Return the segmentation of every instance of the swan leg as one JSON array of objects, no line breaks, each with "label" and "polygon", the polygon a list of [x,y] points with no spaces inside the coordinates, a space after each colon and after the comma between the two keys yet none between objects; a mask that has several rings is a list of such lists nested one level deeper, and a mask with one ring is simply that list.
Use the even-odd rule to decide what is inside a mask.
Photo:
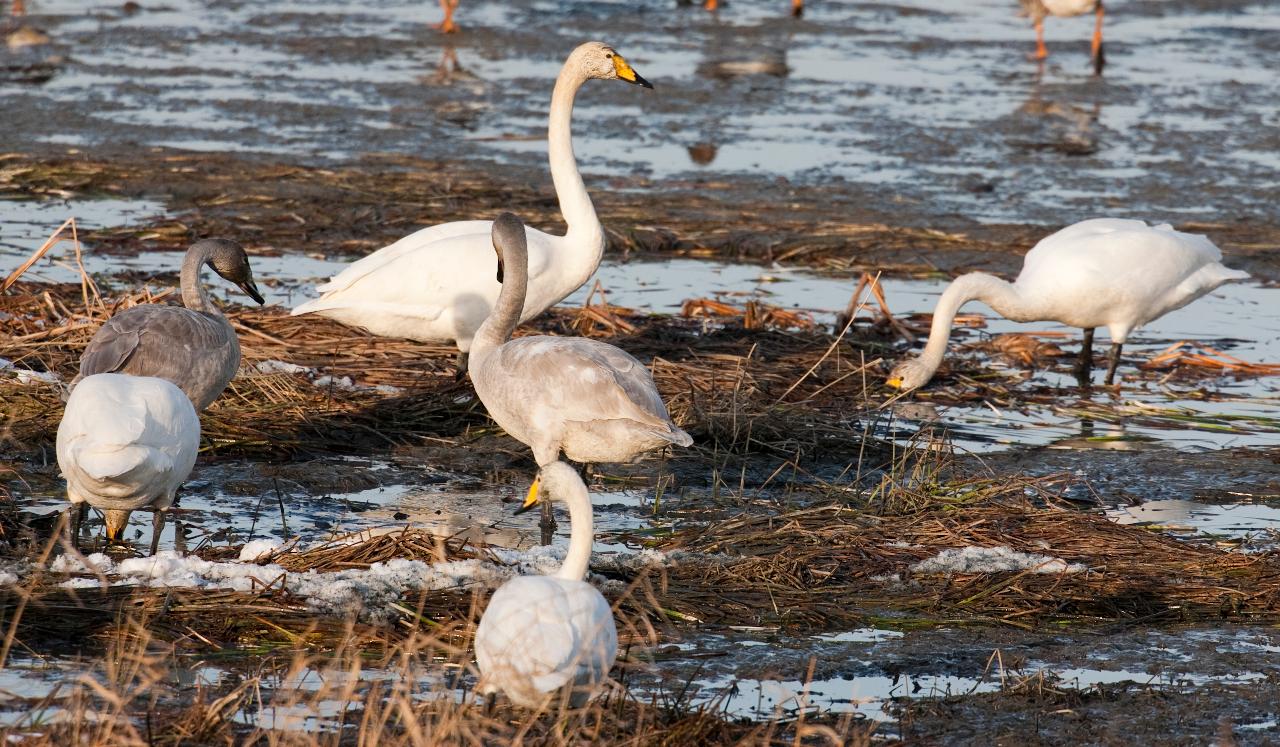
[{"label": "swan leg", "polygon": [[434,27],[438,28],[441,32],[447,34],[456,33],[460,30],[453,20],[453,13],[460,1],[461,0],[438,0],[445,17],[439,24],[435,24]]},{"label": "swan leg", "polygon": [[456,371],[455,374],[455,381],[461,381],[466,377],[468,370],[469,356],[469,352],[460,351],[455,360]]},{"label": "swan leg", "polygon": [[1101,75],[1105,64],[1105,55],[1103,46],[1102,31],[1104,15],[1104,7],[1103,2],[1099,0],[1096,9],[1096,18],[1095,29],[1091,46],[1091,58],[1094,63],[1094,75]]},{"label": "swan leg", "polygon": [[705,0],[704,5],[705,10],[713,12],[717,10],[718,6],[718,0]]},{"label": "swan leg", "polygon": [[1088,386],[1091,377],[1093,349],[1094,328],[1089,328],[1084,330],[1081,349],[1077,363],[1074,370],[1079,386],[1084,387]]},{"label": "swan leg", "polygon": [[791,13],[793,17],[799,18],[803,15],[804,7],[804,0],[792,0],[792,9]]},{"label": "swan leg", "polygon": [[497,695],[495,691],[487,694],[485,698],[484,714],[487,718],[491,718],[496,709],[496,705]]},{"label": "swan leg", "polygon": [[160,536],[164,527],[165,521],[165,511],[157,509],[153,510],[153,529],[150,547],[150,555],[153,556],[157,554]]},{"label": "swan leg", "polygon": [[1113,384],[1116,370],[1120,361],[1122,347],[1122,343],[1112,343],[1108,358],[1109,362],[1105,380],[1105,384],[1109,386]]},{"label": "swan leg", "polygon": [[554,537],[554,533],[557,525],[552,512],[551,501],[545,500],[540,502],[541,517],[540,522],[540,542],[543,546],[552,544]]},{"label": "swan leg", "polygon": [[1043,19],[1037,19],[1034,23],[1034,28],[1036,35],[1037,48],[1033,59],[1042,60],[1048,57],[1048,51],[1045,45],[1044,40]]},{"label": "swan leg", "polygon": [[79,538],[83,524],[88,512],[88,505],[85,501],[72,505],[69,509],[69,523],[70,539],[72,547],[79,551]]}]

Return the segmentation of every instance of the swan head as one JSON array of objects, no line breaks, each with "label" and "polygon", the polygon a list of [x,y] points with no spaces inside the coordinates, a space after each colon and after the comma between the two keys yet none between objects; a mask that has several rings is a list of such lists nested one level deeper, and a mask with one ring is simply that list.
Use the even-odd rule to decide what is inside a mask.
[{"label": "swan head", "polygon": [[203,240],[192,245],[191,250],[202,250],[208,253],[207,263],[217,274],[240,288],[260,305],[266,302],[256,286],[246,252],[241,245],[231,240],[214,238]]},{"label": "swan head", "polygon": [[493,246],[498,259],[496,279],[501,284],[504,279],[504,261],[506,252],[519,252],[520,256],[527,257],[527,238],[524,224],[518,217],[509,212],[503,212],[492,224],[491,235]]},{"label": "swan head", "polygon": [[891,372],[886,382],[890,386],[905,392],[919,388],[926,384],[932,377],[935,371],[917,358],[913,358],[897,365]]},{"label": "swan head", "polygon": [[582,492],[586,489],[582,479],[574,468],[563,462],[558,461],[542,467],[530,488],[523,504],[515,513],[519,515],[533,508],[544,501],[567,501],[571,490],[575,487]]},{"label": "swan head", "polygon": [[638,74],[623,57],[611,47],[601,42],[587,42],[576,48],[570,58],[588,79],[620,80],[652,89],[652,84]]}]

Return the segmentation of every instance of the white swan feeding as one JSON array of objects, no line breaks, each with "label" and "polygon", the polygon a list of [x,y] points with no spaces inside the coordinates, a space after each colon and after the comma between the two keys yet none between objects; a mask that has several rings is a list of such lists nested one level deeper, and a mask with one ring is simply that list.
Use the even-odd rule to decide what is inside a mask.
[{"label": "white swan feeding", "polygon": [[1107,327],[1112,341],[1106,383],[1112,384],[1123,344],[1133,330],[1189,303],[1228,282],[1248,279],[1248,273],[1222,266],[1220,250],[1205,236],[1180,232],[1166,224],[1150,225],[1135,219],[1092,219],[1071,225],[1041,240],[1025,256],[1023,268],[1013,284],[985,273],[970,273],[953,280],[937,303],[927,344],[921,355],[896,367],[889,376],[888,384],[907,391],[927,384],[941,364],[956,313],[968,301],[979,300],[1003,316],[1016,322],[1053,321],[1084,329],[1084,343],[1076,373],[1083,387],[1087,382],[1092,364],[1093,329]]},{"label": "white swan feeding", "polygon": [[592,508],[589,493],[574,468],[560,461],[543,466],[518,514],[536,505],[541,494],[568,504],[572,535],[567,555],[560,569],[552,576],[520,576],[505,583],[495,592],[479,623],[475,638],[476,659],[481,675],[478,690],[485,694],[502,692],[520,707],[544,708],[558,695],[566,695],[571,708],[583,705],[606,679],[617,654],[617,633],[610,605],[598,590],[583,579],[587,571],[593,542]]},{"label": "white swan feeding", "polygon": [[[484,322],[501,288],[495,277],[495,261],[490,248],[491,221],[461,221],[424,228],[354,263],[317,289],[322,295],[293,309],[293,315],[314,313],[365,329],[377,335],[424,341],[455,341],[460,351],[459,368],[463,369],[475,330]],[[611,46],[591,41],[576,48],[564,63],[552,95],[548,132],[550,170],[568,231],[561,237],[528,228],[530,283],[520,321],[539,315],[584,284],[598,268],[604,248],[604,233],[577,167],[571,141],[570,122],[576,92],[589,79],[615,79],[651,88]]]},{"label": "white swan feeding", "polygon": [[191,401],[177,386],[162,378],[106,373],[85,377],[70,394],[57,434],[56,451],[59,465],[67,482],[67,496],[72,505],[72,540],[77,542],[81,523],[90,505],[104,512],[108,540],[120,542],[132,511],[150,507],[155,512],[150,553],[155,554],[164,521],[163,512],[172,504],[178,487],[187,478],[195,462],[199,444],[200,422]]},{"label": "white swan feeding", "polygon": [[[672,421],[647,368],[628,353],[607,343],[580,337],[527,336],[511,340],[511,334],[519,322],[527,283],[527,232],[519,219],[506,212],[492,224],[492,246],[498,257],[498,274],[502,287],[493,311],[475,335],[470,373],[477,394],[493,419],[510,435],[530,447],[540,468],[556,461],[562,451],[568,459],[580,462],[629,462],[649,451],[673,444],[687,447],[693,439]],[[544,512],[544,530],[551,522],[548,510]]]}]

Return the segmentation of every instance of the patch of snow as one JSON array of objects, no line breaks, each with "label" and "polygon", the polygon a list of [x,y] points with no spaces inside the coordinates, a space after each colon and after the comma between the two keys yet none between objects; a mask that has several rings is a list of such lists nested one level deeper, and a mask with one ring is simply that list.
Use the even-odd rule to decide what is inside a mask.
[{"label": "patch of snow", "polygon": [[[99,553],[88,557],[87,561],[99,571],[111,576],[110,584],[248,591],[270,585],[281,585],[319,611],[361,614],[373,620],[385,619],[394,613],[392,607],[406,592],[456,590],[474,586],[495,587],[517,574],[550,574],[561,565],[567,548],[539,546],[526,551],[494,550],[501,563],[477,559],[432,563],[398,558],[364,568],[329,572],[290,572],[277,564],[259,565],[247,562],[214,562],[165,550],[151,557],[126,559],[117,564]],[[50,569],[68,572],[93,572],[78,560],[64,555],[55,560]],[[89,588],[101,583],[95,578],[76,577],[61,584],[68,588]],[[251,551],[269,547],[256,541],[242,550],[241,558],[249,557]]]},{"label": "patch of snow", "polygon": [[267,539],[251,541],[245,544],[241,549],[239,560],[243,562],[252,562],[256,563],[262,557],[279,551],[282,546],[278,541]]},{"label": "patch of snow", "polygon": [[41,383],[57,383],[61,381],[61,377],[58,374],[50,372],[43,372],[17,367],[8,359],[0,358],[0,371],[10,372],[15,375],[19,383],[26,385],[34,382]]},{"label": "patch of snow", "polygon": [[344,376],[336,376],[325,374],[314,378],[312,382],[317,388],[328,388],[330,387],[344,391],[357,391],[362,388],[356,385],[350,377]]},{"label": "patch of snow", "polygon": [[1087,570],[1082,564],[1069,564],[1062,559],[1045,555],[1023,553],[1006,546],[988,548],[970,546],[964,548],[943,550],[933,557],[916,563],[909,569],[914,573],[988,573],[1030,570],[1036,573],[1073,573]]},{"label": "patch of snow", "polygon": [[292,374],[304,373],[310,375],[314,374],[315,370],[308,367],[277,360],[271,359],[258,362],[254,367],[259,373],[266,374],[275,374],[279,373]]},{"label": "patch of snow", "polygon": [[5,587],[15,585],[17,584],[19,577],[14,573],[7,571],[0,571],[0,585]]}]

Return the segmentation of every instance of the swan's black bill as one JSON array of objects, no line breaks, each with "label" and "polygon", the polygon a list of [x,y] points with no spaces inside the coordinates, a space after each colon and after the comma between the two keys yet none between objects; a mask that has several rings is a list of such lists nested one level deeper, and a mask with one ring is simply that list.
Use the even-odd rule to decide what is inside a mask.
[{"label": "swan's black bill", "polygon": [[648,81],[637,73],[633,71],[632,72],[634,79],[625,81],[637,85],[653,90],[654,86]]},{"label": "swan's black bill", "polygon": [[515,511],[514,515],[519,515],[531,509],[539,503],[540,476],[535,479],[530,487],[525,500],[521,507]]},{"label": "swan's black bill", "polygon": [[240,288],[255,301],[260,305],[265,304],[265,299],[260,293],[255,283],[251,278],[242,282],[236,284]]},{"label": "swan's black bill", "polygon": [[497,264],[496,279],[499,284],[504,283],[504,264],[501,258],[499,258]]}]

